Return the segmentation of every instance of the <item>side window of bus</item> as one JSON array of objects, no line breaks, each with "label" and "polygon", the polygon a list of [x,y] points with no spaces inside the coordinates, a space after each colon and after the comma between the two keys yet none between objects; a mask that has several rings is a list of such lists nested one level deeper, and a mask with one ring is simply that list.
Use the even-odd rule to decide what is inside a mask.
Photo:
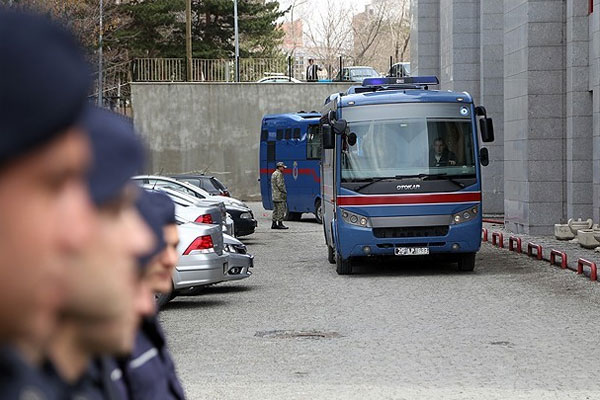
[{"label": "side window of bus", "polygon": [[321,159],[321,137],[320,130],[318,125],[310,125],[308,129],[307,138],[307,159]]},{"label": "side window of bus", "polygon": [[276,140],[283,140],[283,129],[277,129],[276,134]]},{"label": "side window of bus", "polygon": [[286,140],[290,140],[292,137],[292,130],[291,128],[287,128],[285,131],[285,138]]},{"label": "side window of bus", "polygon": [[293,139],[300,139],[301,137],[301,132],[300,128],[295,128],[293,132]]},{"label": "side window of bus", "polygon": [[261,133],[260,141],[263,142],[267,141],[268,137],[268,131],[266,130],[262,130]]},{"label": "side window of bus", "polygon": [[267,162],[275,162],[276,155],[275,154],[275,141],[268,141],[267,144]]}]

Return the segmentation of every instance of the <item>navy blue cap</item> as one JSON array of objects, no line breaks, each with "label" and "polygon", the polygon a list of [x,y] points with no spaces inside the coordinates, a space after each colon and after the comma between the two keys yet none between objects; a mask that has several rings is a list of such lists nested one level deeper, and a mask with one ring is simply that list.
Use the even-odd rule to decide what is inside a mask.
[{"label": "navy blue cap", "polygon": [[0,7],[0,46],[0,163],[8,161],[37,148],[45,144],[78,122],[87,99],[91,85],[91,74],[82,50],[72,34],[43,16],[11,11]]},{"label": "navy blue cap", "polygon": [[130,178],[142,170],[144,159],[144,153],[141,141],[136,134],[131,119],[108,110],[90,106],[85,118],[85,125],[90,137],[93,161],[88,177],[90,192],[93,202],[97,205],[101,205],[119,196],[125,186],[130,183]]},{"label": "navy blue cap", "polygon": [[140,267],[145,267],[152,258],[163,250],[166,246],[163,228],[167,225],[176,223],[175,216],[175,206],[172,200],[165,194],[155,191],[151,191],[142,190],[137,200],[136,205],[142,217],[152,231],[156,245],[150,252],[139,258]]}]

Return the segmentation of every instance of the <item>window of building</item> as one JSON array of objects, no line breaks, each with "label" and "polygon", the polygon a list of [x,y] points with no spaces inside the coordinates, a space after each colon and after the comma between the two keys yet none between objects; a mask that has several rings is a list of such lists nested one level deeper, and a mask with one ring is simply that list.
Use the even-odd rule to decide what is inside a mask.
[{"label": "window of building", "polygon": [[321,133],[318,125],[310,125],[308,128],[307,138],[306,143],[307,141],[307,159],[321,159],[321,153],[322,149],[321,144]]}]

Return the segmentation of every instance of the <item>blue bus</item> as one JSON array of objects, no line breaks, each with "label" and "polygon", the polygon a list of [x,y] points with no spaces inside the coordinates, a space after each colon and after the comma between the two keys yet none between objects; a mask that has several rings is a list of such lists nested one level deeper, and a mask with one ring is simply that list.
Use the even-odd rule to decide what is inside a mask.
[{"label": "blue bus", "polygon": [[351,88],[345,93],[330,97],[322,112],[321,122],[323,150],[322,159],[323,224],[330,263],[336,264],[337,274],[351,274],[353,261],[358,257],[445,255],[448,260],[458,262],[459,270],[472,271],[475,266],[475,255],[481,244],[481,166],[489,163],[488,150],[479,147],[478,122],[482,142],[493,142],[493,125],[483,106],[475,107],[470,94],[445,91],[429,90],[428,86],[438,84],[437,77],[367,78],[361,86]]},{"label": "blue bus", "polygon": [[320,160],[322,148],[319,122],[321,115],[315,112],[309,113],[300,112],[295,113],[264,115],[262,122],[259,155],[260,184],[263,207],[268,210],[273,210],[271,191],[271,175],[275,169],[275,164],[280,161],[284,162],[288,168],[284,172],[284,177],[288,194],[287,204],[288,210],[287,220],[300,220],[303,213],[313,213],[320,224],[321,220]]}]

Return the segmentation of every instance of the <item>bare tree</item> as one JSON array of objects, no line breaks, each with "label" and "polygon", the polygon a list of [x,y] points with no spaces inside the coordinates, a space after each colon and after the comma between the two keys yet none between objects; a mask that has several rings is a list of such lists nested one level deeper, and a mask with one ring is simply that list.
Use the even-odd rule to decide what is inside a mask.
[{"label": "bare tree", "polygon": [[308,41],[312,46],[309,51],[313,53],[314,57],[327,66],[329,75],[331,78],[333,66],[337,65],[338,56],[346,56],[350,53],[352,34],[351,24],[352,8],[344,7],[339,1],[331,0],[327,0],[327,12],[318,18],[314,18],[308,28],[306,35]]},{"label": "bare tree", "polygon": [[410,39],[410,16],[409,14],[410,0],[393,0],[396,4],[396,8],[390,11],[387,18],[387,22],[388,24],[394,52],[394,58],[397,60],[406,60],[408,46]]},{"label": "bare tree", "polygon": [[363,64],[371,62],[373,55],[377,48],[383,37],[382,33],[386,26],[390,5],[388,1],[383,1],[379,0],[374,2],[366,7],[365,11],[354,16],[352,24],[353,39],[354,45],[354,62],[357,64]]}]

